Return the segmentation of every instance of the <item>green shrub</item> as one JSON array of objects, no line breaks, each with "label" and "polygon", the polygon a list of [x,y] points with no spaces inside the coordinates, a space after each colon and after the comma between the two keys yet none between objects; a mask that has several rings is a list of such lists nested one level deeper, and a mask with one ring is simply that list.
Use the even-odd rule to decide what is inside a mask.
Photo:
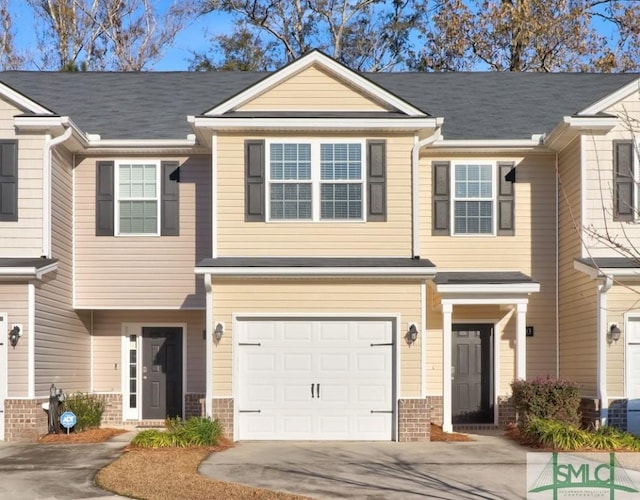
[{"label": "green shrub", "polygon": [[570,424],[551,420],[547,420],[533,417],[523,429],[525,435],[541,446],[563,451],[588,450],[592,449],[605,450],[625,450],[636,451],[640,450],[640,439],[631,434],[612,427],[604,427],[594,432],[587,431]]},{"label": "green shrub", "polygon": [[104,400],[95,395],[78,392],[67,396],[63,404],[65,411],[71,411],[76,415],[77,423],[73,429],[76,433],[88,429],[100,427],[102,416],[105,408],[105,404]]},{"label": "green shrub", "polygon": [[180,419],[167,419],[165,423],[166,431],[150,430],[146,430],[139,433],[131,442],[133,446],[149,448],[170,447],[207,446],[213,446],[217,444],[222,434],[222,427],[217,419],[213,420],[202,417],[195,417],[185,421]]},{"label": "green shrub", "polygon": [[560,379],[547,378],[534,379],[529,381],[518,380],[511,383],[513,398],[518,417],[518,423],[521,429],[527,426],[531,419],[536,418],[547,420],[554,420],[576,426],[580,425],[581,418],[579,410],[580,401],[579,386],[575,383]]}]

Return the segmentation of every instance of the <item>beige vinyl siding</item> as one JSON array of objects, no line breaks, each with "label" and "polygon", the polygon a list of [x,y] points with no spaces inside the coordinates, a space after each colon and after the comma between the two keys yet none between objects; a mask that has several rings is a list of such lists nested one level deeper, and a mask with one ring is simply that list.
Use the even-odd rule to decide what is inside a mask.
[{"label": "beige vinyl siding", "polygon": [[574,269],[574,260],[581,256],[582,208],[581,187],[581,139],[577,138],[559,154],[559,305],[560,347],[560,376],[580,384],[584,395],[594,397],[597,393],[597,283]]},{"label": "beige vinyl siding", "polygon": [[[540,292],[530,294],[527,315],[527,325],[534,326],[535,336],[527,338],[527,377],[556,375],[556,317],[555,296],[556,292],[555,265],[556,229],[555,218],[555,171],[554,156],[538,154],[514,157],[503,156],[493,157],[469,156],[433,156],[433,152],[426,150],[431,155],[421,158],[420,215],[421,257],[429,259],[436,264],[439,270],[453,271],[460,270],[521,271],[540,283]],[[455,161],[484,161],[494,163],[501,161],[515,162],[517,179],[515,185],[515,236],[432,236],[432,172],[431,163],[435,160],[451,161],[452,167]]]},{"label": "beige vinyl siding", "polygon": [[15,348],[10,346],[6,337],[9,332],[0,332],[4,336],[3,341],[7,343],[8,371],[8,397],[28,397],[28,346],[31,339],[31,333],[29,329],[28,310],[28,285],[24,283],[11,283],[1,282],[0,287],[0,313],[7,313],[7,330],[14,324],[22,325],[22,335]]},{"label": "beige vinyl siding", "polygon": [[204,295],[202,279],[197,279],[193,272],[195,265],[203,258],[211,257],[211,227],[210,157],[204,156],[162,158],[152,157],[143,159],[177,160],[180,164],[180,236],[95,236],[95,199],[96,161],[115,158],[82,158],[75,171],[76,198],[76,279],[75,302],[77,308],[180,308],[191,309],[204,307]]},{"label": "beige vinyl siding", "polygon": [[220,344],[214,347],[214,377],[213,393],[215,397],[228,397],[232,395],[232,374],[233,314],[263,314],[286,315],[299,314],[303,317],[313,318],[319,315],[335,315],[335,317],[367,314],[399,316],[400,321],[395,339],[400,348],[400,397],[420,397],[421,386],[420,379],[420,346],[421,338],[409,347],[403,338],[410,322],[420,324],[421,285],[413,282],[334,280],[237,280],[214,279],[213,294],[214,323],[221,321],[226,325],[224,336]]},{"label": "beige vinyl siding", "polygon": [[609,398],[620,398],[625,396],[626,390],[624,385],[625,375],[625,348],[627,340],[625,334],[625,315],[640,317],[640,287],[637,283],[617,281],[607,294],[607,326],[611,323],[617,323],[622,332],[620,340],[607,345],[607,391]]},{"label": "beige vinyl siding", "polygon": [[[597,257],[613,257],[622,255],[612,245],[605,242],[602,237],[611,239],[634,252],[640,245],[640,226],[635,222],[613,222],[613,141],[623,139],[630,140],[635,134],[636,144],[640,142],[640,136],[637,128],[632,132],[628,123],[637,123],[640,118],[640,91],[610,107],[604,112],[619,117],[618,125],[609,133],[602,135],[584,135],[585,172],[586,220],[583,226],[592,228],[601,238],[587,238],[590,255]],[[640,167],[636,158],[636,178],[638,178]],[[639,206],[638,191],[636,185],[636,210]]]},{"label": "beige vinyl siding", "polygon": [[[343,140],[350,137],[356,140],[380,138],[387,139],[387,222],[346,221],[334,222],[325,221],[309,222],[244,222],[244,140],[248,137],[238,134],[218,134],[218,179],[218,256],[280,256],[315,257],[384,256],[409,257],[411,253],[411,150],[414,137],[408,136],[309,136],[295,135],[302,140]],[[288,138],[292,136],[268,136]]]},{"label": "beige vinyl siding", "polygon": [[[510,384],[515,378],[515,361],[516,357],[515,348],[516,316],[513,310],[505,310],[497,306],[453,306],[452,323],[482,323],[495,325],[494,333],[500,336],[500,351],[499,355],[500,369],[500,377],[498,395],[506,395],[511,393]],[[442,328],[443,320],[441,310],[438,306],[440,299],[434,290],[430,287],[428,300],[426,346],[427,354],[426,358],[427,390],[427,395],[443,395],[442,383],[443,357],[443,337]]]},{"label": "beige vinyl siding", "polygon": [[152,326],[160,324],[186,324],[187,330],[186,355],[187,393],[205,393],[205,354],[203,332],[205,328],[205,311],[93,311],[93,391],[107,393],[120,393],[122,389],[122,346],[123,324],[139,324],[143,326]]},{"label": "beige vinyl siding", "polygon": [[89,313],[85,311],[75,312],[72,307],[72,268],[73,264],[72,251],[72,158],[70,154],[54,150],[52,156],[52,256],[58,259],[58,269],[56,273],[45,277],[42,284],[36,287],[35,330],[35,396],[47,396],[52,382],[68,393],[78,391],[87,392],[90,388],[90,354]]},{"label": "beige vinyl siding", "polygon": [[276,86],[270,89],[238,108],[238,111],[328,111],[386,111],[387,109],[370,98],[323,70],[316,67],[309,67]]},{"label": "beige vinyl siding", "polygon": [[31,134],[16,135],[13,117],[24,112],[0,99],[0,139],[18,140],[18,222],[0,221],[0,257],[39,257],[42,253],[43,203],[43,152],[44,140],[42,136]]}]

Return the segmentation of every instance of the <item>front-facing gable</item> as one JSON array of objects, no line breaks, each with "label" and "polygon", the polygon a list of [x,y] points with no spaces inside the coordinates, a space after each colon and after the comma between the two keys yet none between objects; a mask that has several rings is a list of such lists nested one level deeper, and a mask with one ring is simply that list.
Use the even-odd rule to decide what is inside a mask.
[{"label": "front-facing gable", "polygon": [[284,111],[288,110],[303,111],[394,111],[410,117],[424,117],[429,115],[375,83],[325,55],[321,51],[314,50],[218,105],[206,112],[204,116],[217,116],[236,111]]}]

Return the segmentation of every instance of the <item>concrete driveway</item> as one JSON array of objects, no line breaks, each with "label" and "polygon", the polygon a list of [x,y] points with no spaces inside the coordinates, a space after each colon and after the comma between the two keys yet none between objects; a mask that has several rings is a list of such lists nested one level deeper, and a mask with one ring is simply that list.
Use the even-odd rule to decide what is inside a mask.
[{"label": "concrete driveway", "polygon": [[430,443],[355,442],[241,442],[229,450],[213,454],[200,465],[200,474],[213,478],[258,487],[307,495],[317,498],[357,498],[380,499],[432,498],[447,499],[516,499],[525,497],[527,449],[499,435],[474,435],[474,442]]},{"label": "concrete driveway", "polygon": [[70,500],[87,499],[114,499],[119,498],[95,486],[94,477],[98,470],[115,460],[131,438],[129,434],[123,434],[106,443],[94,444],[12,444],[0,443],[0,499],[20,499],[49,500],[66,499]]}]

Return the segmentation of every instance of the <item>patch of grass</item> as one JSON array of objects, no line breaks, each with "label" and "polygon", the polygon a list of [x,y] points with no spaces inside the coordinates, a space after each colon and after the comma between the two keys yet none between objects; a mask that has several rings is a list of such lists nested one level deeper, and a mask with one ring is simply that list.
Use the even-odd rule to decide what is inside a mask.
[{"label": "patch of grass", "polygon": [[215,446],[222,435],[222,427],[217,419],[213,420],[202,417],[195,417],[187,420],[175,419],[168,419],[166,422],[166,430],[162,431],[153,429],[140,432],[134,438],[131,443],[132,447],[149,448],[184,447],[197,446]]},{"label": "patch of grass", "polygon": [[276,500],[302,500],[307,497],[265,490],[205,478],[198,473],[200,463],[209,453],[226,449],[229,445],[223,444],[216,448],[188,448],[146,449],[133,449],[125,453],[116,461],[99,471],[96,477],[96,482],[99,487],[117,494],[133,498],[160,500],[189,500],[220,499],[230,500],[251,499]]}]

